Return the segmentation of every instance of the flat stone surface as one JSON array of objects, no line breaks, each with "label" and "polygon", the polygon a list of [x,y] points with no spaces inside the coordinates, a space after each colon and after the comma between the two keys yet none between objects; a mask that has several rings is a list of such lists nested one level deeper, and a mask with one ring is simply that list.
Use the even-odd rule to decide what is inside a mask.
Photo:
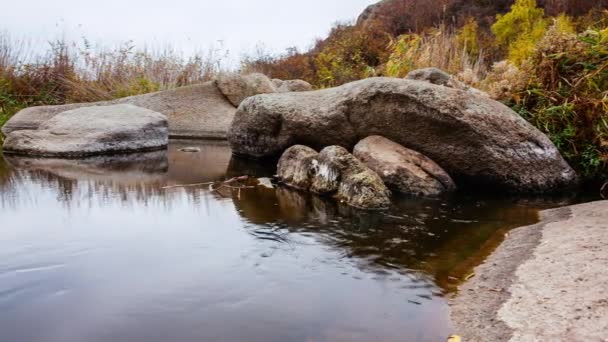
[{"label": "flat stone surface", "polygon": [[476,277],[461,286],[458,296],[451,300],[452,318],[456,333],[462,336],[464,341],[592,341],[605,342],[608,338],[608,275],[605,271],[608,264],[608,201],[600,201],[545,211],[541,212],[541,222],[535,225],[517,229],[511,232],[506,240],[485,262],[476,269]]},{"label": "flat stone surface", "polygon": [[60,113],[40,125],[37,130],[22,130],[9,133],[4,142],[3,148],[6,153],[13,153],[33,156],[56,157],[78,157],[105,154],[111,154],[153,150],[164,148],[168,143],[168,126],[166,116],[157,112],[127,104],[105,106],[97,106],[74,109]]}]

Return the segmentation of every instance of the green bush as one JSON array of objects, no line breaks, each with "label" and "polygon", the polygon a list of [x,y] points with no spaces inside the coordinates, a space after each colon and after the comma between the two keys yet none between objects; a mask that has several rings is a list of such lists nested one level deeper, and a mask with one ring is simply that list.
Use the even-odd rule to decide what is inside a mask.
[{"label": "green bush", "polygon": [[529,85],[515,98],[511,99],[515,109],[525,118],[548,135],[571,165],[585,178],[605,178],[608,173],[608,27],[601,30],[590,30],[578,35],[566,33],[553,26],[537,46],[534,56],[527,61],[524,70],[531,78]]}]

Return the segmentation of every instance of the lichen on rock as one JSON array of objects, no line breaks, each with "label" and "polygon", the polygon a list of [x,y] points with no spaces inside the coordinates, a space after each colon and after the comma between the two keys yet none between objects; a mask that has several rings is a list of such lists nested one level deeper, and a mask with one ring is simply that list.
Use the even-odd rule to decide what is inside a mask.
[{"label": "lichen on rock", "polygon": [[291,187],[312,192],[321,195],[332,196],[338,200],[351,206],[363,209],[384,209],[390,207],[390,192],[376,173],[364,165],[345,149],[339,146],[328,146],[319,153],[308,147],[301,145],[296,145],[287,149],[279,160],[278,169],[278,177],[285,184]]}]

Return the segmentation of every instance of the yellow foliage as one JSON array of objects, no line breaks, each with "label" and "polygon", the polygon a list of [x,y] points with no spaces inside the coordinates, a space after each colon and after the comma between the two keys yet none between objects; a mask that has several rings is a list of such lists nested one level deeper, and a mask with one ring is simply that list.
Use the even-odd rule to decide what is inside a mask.
[{"label": "yellow foliage", "polygon": [[[472,55],[460,44],[462,35],[449,30],[443,26],[424,34],[414,34],[402,35],[390,45],[390,54],[386,67],[386,75],[393,77],[403,77],[412,70],[427,67],[435,67],[455,75],[468,84],[474,84],[483,72],[483,57],[480,53],[476,55]],[[475,31],[471,23],[469,32]],[[459,76],[466,74],[466,79]]]},{"label": "yellow foliage", "polygon": [[536,44],[545,34],[547,30],[547,25],[545,20],[539,20],[530,32],[523,34],[509,45],[508,50],[508,59],[516,65],[520,66],[529,58],[534,54]]},{"label": "yellow foliage", "polygon": [[117,98],[143,94],[154,92],[160,90],[160,85],[155,83],[148,79],[144,77],[137,77],[134,79],[130,80],[127,84],[119,85],[113,95]]},{"label": "yellow foliage", "polygon": [[561,14],[555,18],[554,21],[554,25],[558,32],[561,32],[571,34],[575,34],[576,32],[575,26],[574,22],[572,18],[564,14]]},{"label": "yellow foliage", "polygon": [[544,35],[548,26],[547,21],[544,17],[544,9],[538,8],[535,0],[516,0],[515,4],[511,7],[511,11],[503,15],[498,15],[496,23],[491,28],[496,38],[496,43],[501,47],[505,47],[508,52],[508,60],[519,66],[527,59],[533,55],[535,45]]},{"label": "yellow foliage", "polygon": [[464,26],[458,31],[457,38],[460,47],[470,55],[473,56],[477,56],[480,51],[478,35],[478,24],[475,18],[469,18]]},{"label": "yellow foliage", "polygon": [[420,44],[422,40],[420,35],[415,34],[411,34],[409,35],[401,35],[396,41],[391,44],[391,51],[392,51],[386,66],[386,72],[387,76],[396,77],[405,77],[408,73],[414,69],[416,53],[420,47]]}]

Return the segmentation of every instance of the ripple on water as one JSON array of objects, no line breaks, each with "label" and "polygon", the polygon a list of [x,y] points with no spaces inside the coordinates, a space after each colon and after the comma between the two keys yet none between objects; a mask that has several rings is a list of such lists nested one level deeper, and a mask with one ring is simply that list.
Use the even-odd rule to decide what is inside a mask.
[{"label": "ripple on water", "polygon": [[[267,177],[262,185],[247,189],[223,189],[212,192],[208,186],[163,189],[167,186],[211,182],[243,175],[271,177],[275,171],[272,165],[232,158],[228,145],[220,142],[200,143],[174,141],[167,150],[139,155],[68,160],[7,157],[0,164],[0,341],[62,342],[91,341],[307,341],[441,341],[450,333],[444,296],[455,285],[449,280],[461,277],[497,244],[507,229],[536,221],[536,209],[554,205],[551,201],[505,200],[462,195],[439,199],[395,198],[393,207],[387,212],[366,213],[348,208],[329,200],[272,185]],[[178,150],[191,145],[201,149],[201,153],[183,153]]]}]

